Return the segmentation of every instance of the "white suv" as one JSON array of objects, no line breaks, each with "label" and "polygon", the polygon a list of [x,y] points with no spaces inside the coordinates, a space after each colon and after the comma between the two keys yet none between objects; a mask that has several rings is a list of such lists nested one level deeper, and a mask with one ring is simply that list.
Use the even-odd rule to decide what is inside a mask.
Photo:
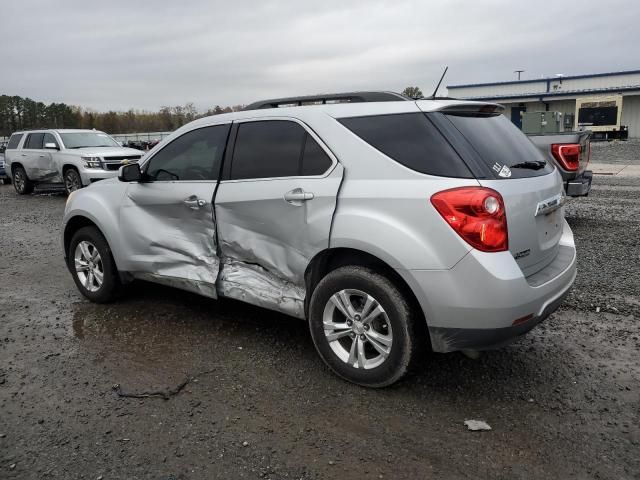
[{"label": "white suv", "polygon": [[11,136],[5,153],[6,171],[12,178],[15,189],[20,194],[30,194],[36,184],[58,185],[62,183],[68,193],[88,185],[96,181],[116,176],[119,168],[122,164],[139,160],[143,154],[138,150],[122,147],[119,143],[104,132],[93,130],[70,130],[37,130],[16,132]]},{"label": "white suv", "polygon": [[564,218],[563,182],[559,172],[494,104],[445,100],[410,100],[393,93],[361,92],[320,97],[292,98],[260,102],[242,111],[199,119],[174,132],[140,162],[121,167],[119,179],[105,180],[68,196],[62,227],[66,263],[80,292],[94,302],[114,301],[125,283],[139,278],[215,297],[233,298],[307,320],[319,356],[340,376],[359,384],[378,388],[400,379],[417,358],[416,349],[427,344],[436,352],[494,349],[529,331],[559,306],[576,277],[576,251],[571,231]]}]

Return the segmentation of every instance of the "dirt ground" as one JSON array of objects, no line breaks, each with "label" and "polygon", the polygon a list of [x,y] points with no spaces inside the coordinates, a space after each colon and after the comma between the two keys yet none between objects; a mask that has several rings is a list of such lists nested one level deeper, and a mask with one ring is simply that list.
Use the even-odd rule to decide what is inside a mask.
[{"label": "dirt ground", "polygon": [[[640,178],[597,177],[590,197],[571,201],[567,213],[579,250],[579,271],[575,289],[562,308],[543,324],[511,346],[472,360],[458,354],[431,354],[423,359],[421,371],[391,389],[369,390],[346,383],[330,373],[317,356],[304,322],[232,301],[218,302],[152,284],[132,284],[124,300],[107,306],[91,304],[79,295],[64,265],[58,236],[65,197],[57,193],[18,197],[10,185],[0,187],[0,478],[173,479],[288,478],[292,479],[421,478],[575,478],[640,479]],[[168,398],[120,398],[113,389],[118,384],[121,392],[138,393],[184,388]],[[492,431],[470,432],[462,422],[477,418],[490,423]]]}]

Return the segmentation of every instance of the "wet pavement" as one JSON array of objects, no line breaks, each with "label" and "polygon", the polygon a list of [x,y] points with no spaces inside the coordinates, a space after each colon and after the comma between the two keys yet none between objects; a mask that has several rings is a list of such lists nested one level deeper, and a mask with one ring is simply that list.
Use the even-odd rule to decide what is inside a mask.
[{"label": "wet pavement", "polygon": [[[429,355],[422,360],[421,371],[392,388],[374,391],[351,385],[331,374],[316,354],[304,322],[232,301],[215,301],[152,284],[134,283],[120,303],[94,306],[79,295],[64,265],[58,235],[65,198],[62,194],[38,194],[19,198],[9,184],[0,188],[0,478],[174,479],[235,478],[390,478],[640,478],[640,271],[640,178],[597,177],[590,197],[571,201],[566,211],[579,248],[579,271],[575,289],[560,310],[530,334],[510,346],[473,360],[459,354]],[[167,397],[119,398],[114,386],[124,393],[178,392]],[[469,432],[463,422],[469,419],[485,420],[493,430]]]}]

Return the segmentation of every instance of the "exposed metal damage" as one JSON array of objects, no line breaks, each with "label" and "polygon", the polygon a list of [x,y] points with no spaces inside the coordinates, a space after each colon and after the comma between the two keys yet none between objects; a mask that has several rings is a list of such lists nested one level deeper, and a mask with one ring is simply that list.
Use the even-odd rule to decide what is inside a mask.
[{"label": "exposed metal damage", "polygon": [[262,267],[256,264],[245,263],[231,258],[223,258],[221,269],[217,284],[218,294],[222,297],[228,297],[280,312],[303,319],[305,318],[304,309],[305,289],[298,286],[271,273]]}]

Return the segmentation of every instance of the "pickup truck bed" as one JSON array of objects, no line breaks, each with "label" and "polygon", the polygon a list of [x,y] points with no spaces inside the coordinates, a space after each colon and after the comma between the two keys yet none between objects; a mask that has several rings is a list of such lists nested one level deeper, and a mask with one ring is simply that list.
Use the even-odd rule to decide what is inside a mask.
[{"label": "pickup truck bed", "polygon": [[[590,143],[591,131],[585,131],[581,132],[569,132],[549,134],[531,134],[527,136],[545,156],[546,159],[554,164],[560,172],[563,179],[565,190],[567,196],[584,196],[588,195],[590,189],[592,178],[592,172],[586,169],[588,165],[590,154]],[[554,145],[579,145],[579,162],[576,168],[568,168],[567,164],[556,157],[557,153],[554,154]],[[568,165],[572,167],[575,165]]]}]

